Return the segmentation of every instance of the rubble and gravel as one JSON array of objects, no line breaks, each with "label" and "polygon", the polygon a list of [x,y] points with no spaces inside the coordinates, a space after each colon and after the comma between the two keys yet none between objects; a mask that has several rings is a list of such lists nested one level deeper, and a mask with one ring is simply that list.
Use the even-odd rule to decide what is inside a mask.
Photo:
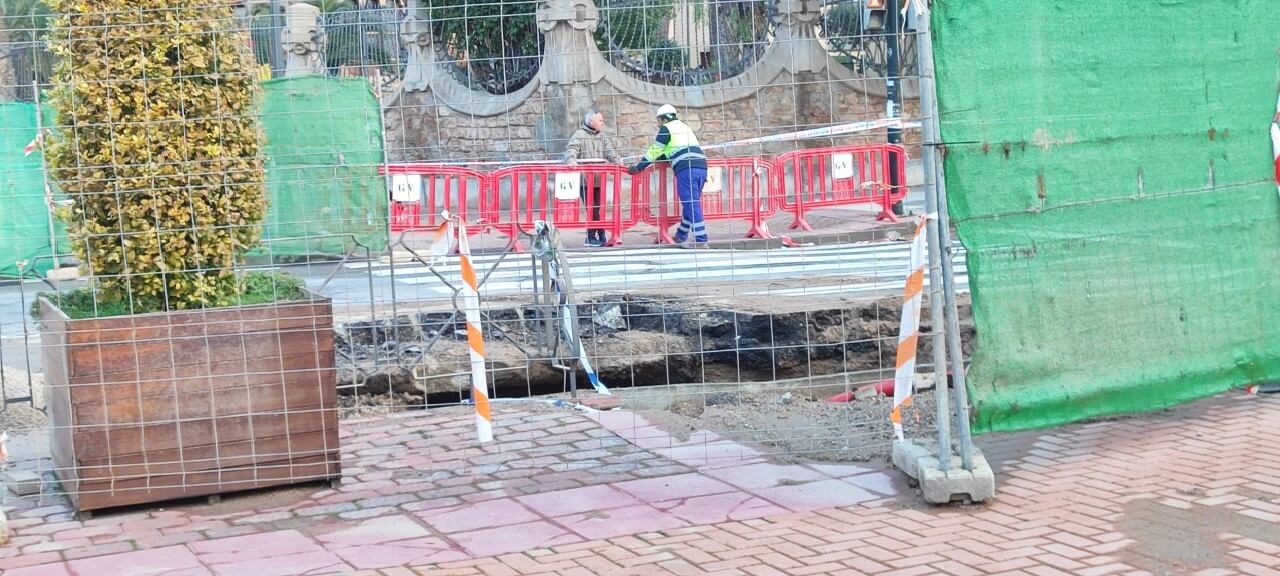
[{"label": "rubble and gravel", "polygon": [[[853,302],[833,300],[798,308],[796,303],[751,298],[694,300],[658,295],[627,294],[602,296],[578,305],[580,334],[598,373],[609,386],[622,388],[724,381],[763,382],[799,377],[885,369],[894,366],[901,300],[894,298]],[[407,395],[424,403],[437,396],[448,402],[470,388],[469,349],[465,340],[465,326],[454,312],[437,310],[344,324],[336,336],[340,389],[346,393]],[[484,323],[486,352],[493,388],[501,395],[539,395],[566,391],[568,376],[548,359],[539,344],[544,331],[533,305],[497,302],[487,309]],[[967,343],[973,339],[967,301],[960,306]],[[928,339],[921,341],[920,355],[930,354]],[[585,384],[587,375],[579,370],[578,381]],[[921,329],[930,329],[926,318]]]}]

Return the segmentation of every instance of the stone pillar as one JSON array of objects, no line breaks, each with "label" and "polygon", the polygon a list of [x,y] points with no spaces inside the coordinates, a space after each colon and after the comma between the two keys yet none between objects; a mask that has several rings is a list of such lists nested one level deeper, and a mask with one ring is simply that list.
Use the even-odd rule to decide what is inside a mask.
[{"label": "stone pillar", "polygon": [[777,0],[778,19],[775,30],[776,42],[781,42],[790,48],[786,51],[789,55],[785,67],[793,73],[808,72],[818,73],[824,71],[828,62],[828,55],[821,48],[815,35],[815,28],[820,17],[821,0]]},{"label": "stone pillar", "polygon": [[427,90],[431,82],[435,69],[433,32],[429,21],[420,18],[420,9],[418,0],[409,0],[407,7],[407,16],[401,27],[401,37],[408,51],[408,56],[402,81],[402,89],[406,92],[421,92]]},{"label": "stone pillar", "polygon": [[[821,0],[777,0],[778,19],[775,31],[776,41],[786,44],[784,67],[793,77],[787,88],[792,91],[798,119],[803,123],[813,125],[830,123],[833,119],[830,107],[832,98],[828,91],[834,89],[829,83],[822,81],[827,77],[826,68],[830,61],[829,56],[821,47],[814,31],[820,19]],[[820,141],[810,141],[801,145],[824,145],[829,143]]]},{"label": "stone pillar", "polygon": [[593,85],[603,79],[604,71],[597,55],[593,35],[600,21],[599,11],[591,0],[548,0],[539,6],[536,17],[538,27],[544,36],[544,51],[540,74],[544,109],[535,129],[537,139],[542,142],[545,153],[556,155],[562,152],[569,136],[577,129],[586,111],[594,105]]},{"label": "stone pillar", "polygon": [[325,66],[323,51],[324,42],[323,31],[319,23],[320,8],[304,3],[293,3],[288,8],[285,28],[282,37],[282,44],[286,53],[285,77],[323,74]]},{"label": "stone pillar", "polygon": [[538,28],[544,35],[544,54],[541,73],[544,82],[550,84],[572,84],[578,82],[594,82],[603,78],[603,71],[593,57],[594,41],[593,34],[600,21],[598,8],[589,0],[548,0],[539,7],[536,15]]},{"label": "stone pillar", "polygon": [[7,32],[0,29],[0,102],[8,102],[16,99],[16,71],[13,65],[12,51],[7,50],[5,44],[7,41]]}]

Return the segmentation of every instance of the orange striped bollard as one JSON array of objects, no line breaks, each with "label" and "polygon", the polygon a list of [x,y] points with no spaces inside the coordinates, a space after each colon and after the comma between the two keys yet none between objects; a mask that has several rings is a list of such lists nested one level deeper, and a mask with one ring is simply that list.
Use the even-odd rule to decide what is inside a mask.
[{"label": "orange striped bollard", "polygon": [[[925,235],[927,216],[921,216],[911,241],[908,274],[905,284],[895,367],[894,396],[891,418],[896,439],[900,441],[904,439],[901,410],[911,405],[914,386],[914,375],[919,334],[919,324],[922,307],[923,284],[926,258]],[[945,382],[939,384],[946,386]]]},{"label": "orange striped bollard", "polygon": [[469,346],[472,377],[472,399],[475,406],[478,438],[480,442],[488,442],[493,440],[493,431],[492,418],[487,391],[487,382],[485,364],[485,349],[481,324],[477,275],[471,261],[471,256],[465,224],[459,217],[457,228],[459,249],[463,282],[463,302],[467,331],[467,338]]},{"label": "orange striped bollard", "polygon": [[439,227],[431,249],[433,254],[441,256],[446,255],[453,250],[456,235],[463,285],[461,290],[470,360],[472,387],[472,400],[475,407],[478,439],[481,443],[493,441],[492,416],[489,403],[485,362],[485,350],[481,320],[477,276],[472,261],[465,221],[444,211],[445,222]]}]

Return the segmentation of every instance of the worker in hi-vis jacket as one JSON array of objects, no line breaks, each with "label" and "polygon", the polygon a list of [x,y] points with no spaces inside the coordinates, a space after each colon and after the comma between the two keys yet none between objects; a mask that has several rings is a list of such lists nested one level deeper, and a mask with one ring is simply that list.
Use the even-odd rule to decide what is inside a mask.
[{"label": "worker in hi-vis jacket", "polygon": [[641,160],[628,171],[632,174],[637,174],[653,163],[666,162],[670,164],[676,183],[677,192],[681,205],[681,222],[674,239],[682,247],[689,248],[702,246],[709,240],[703,216],[701,197],[707,178],[707,160],[692,129],[678,118],[677,110],[669,103],[658,108],[656,115],[660,128],[653,144],[649,147]]}]

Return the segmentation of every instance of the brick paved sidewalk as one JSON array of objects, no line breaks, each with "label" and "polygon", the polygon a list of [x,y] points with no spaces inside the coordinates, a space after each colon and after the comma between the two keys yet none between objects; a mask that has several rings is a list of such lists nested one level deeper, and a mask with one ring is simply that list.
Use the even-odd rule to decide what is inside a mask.
[{"label": "brick paved sidewalk", "polygon": [[185,504],[163,509],[106,514],[84,523],[72,520],[62,495],[5,500],[16,535],[12,546],[0,550],[0,570],[11,576],[38,574],[178,574],[273,575],[339,573],[522,574],[1126,574],[1131,573],[1280,574],[1280,447],[1270,433],[1280,428],[1280,399],[1249,397],[1236,393],[1162,414],[983,440],[982,444],[998,470],[998,501],[968,508],[927,508],[901,486],[898,473],[841,465],[776,465],[750,447],[704,433],[679,441],[627,411],[585,415],[553,409],[504,408],[497,417],[501,441],[481,449],[469,442],[471,419],[464,408],[344,423],[344,485],[338,490],[303,488],[229,497],[220,504]]},{"label": "brick paved sidewalk", "polygon": [[732,520],[742,520],[879,499],[896,492],[888,474],[876,468],[848,465],[781,466],[770,463],[758,450],[703,432],[679,440],[628,411],[582,413],[538,403],[501,404],[495,415],[497,441],[481,447],[474,442],[474,416],[470,408],[454,407],[342,423],[343,484],[337,489],[306,487],[227,496],[221,503],[185,502],[156,509],[109,511],[84,522],[74,519],[68,501],[49,484],[44,495],[5,500],[15,535],[8,548],[0,548],[0,571],[13,576],[77,574],[92,571],[94,576],[160,574],[284,575],[333,573],[481,557],[555,545]]},{"label": "brick paved sidewalk", "polygon": [[1070,427],[1057,431],[990,437],[982,443],[998,468],[999,498],[988,505],[963,508],[931,508],[918,505],[914,497],[883,499],[851,506],[737,522],[681,528],[579,544],[538,549],[486,559],[380,572],[384,574],[529,575],[766,575],[956,574],[1100,575],[1111,574],[1227,574],[1280,575],[1280,415],[1280,398],[1247,397],[1235,393],[1160,414]]}]

